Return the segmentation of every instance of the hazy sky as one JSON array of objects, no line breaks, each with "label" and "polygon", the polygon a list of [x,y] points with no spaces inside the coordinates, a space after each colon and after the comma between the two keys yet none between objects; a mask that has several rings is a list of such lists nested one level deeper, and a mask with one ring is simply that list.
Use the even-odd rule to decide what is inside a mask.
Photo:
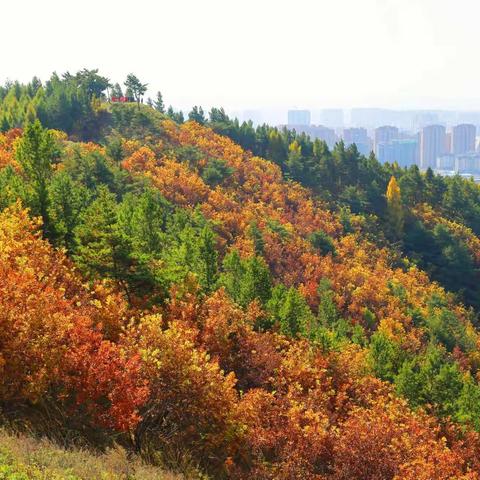
[{"label": "hazy sky", "polygon": [[478,23],[480,16],[480,0],[164,0],[80,0],[3,0],[0,9],[0,81],[11,79],[29,80],[35,73],[44,80],[52,72],[75,71],[83,67],[96,68],[113,80],[121,82],[130,70],[150,85],[151,91],[161,90],[168,104],[187,109],[193,104],[222,105],[230,109],[265,107],[331,107],[462,108],[469,109],[480,108],[480,63],[478,57]]}]

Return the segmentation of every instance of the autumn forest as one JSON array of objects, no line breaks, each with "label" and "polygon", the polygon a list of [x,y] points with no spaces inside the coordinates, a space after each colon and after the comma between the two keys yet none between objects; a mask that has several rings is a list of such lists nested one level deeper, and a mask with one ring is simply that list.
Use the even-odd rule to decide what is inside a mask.
[{"label": "autumn forest", "polygon": [[[480,187],[472,181],[379,162],[340,142],[330,151],[325,143],[290,130],[237,122],[219,108],[194,107],[188,116],[165,105],[160,91],[154,100],[144,98],[146,87],[134,74],[117,84],[93,69],[53,76],[48,81],[10,82],[0,87],[0,420],[3,427],[101,451],[116,443],[146,461],[190,478],[358,480],[480,480]],[[126,102],[111,102],[112,96],[130,99]]]}]

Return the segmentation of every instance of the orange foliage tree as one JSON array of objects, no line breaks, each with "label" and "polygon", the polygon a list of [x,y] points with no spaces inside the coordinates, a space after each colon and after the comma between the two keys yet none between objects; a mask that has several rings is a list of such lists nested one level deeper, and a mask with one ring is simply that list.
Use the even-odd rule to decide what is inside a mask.
[{"label": "orange foliage tree", "polygon": [[138,421],[137,408],[142,404],[148,390],[145,381],[138,373],[138,360],[136,356],[126,357],[117,345],[106,340],[103,329],[117,336],[126,310],[124,302],[117,297],[116,302],[109,301],[117,295],[104,287],[96,287],[94,293],[87,290],[63,253],[54,251],[48,242],[40,238],[38,222],[30,220],[27,212],[17,205],[0,213],[0,397],[2,402],[27,401],[35,403],[61,400],[69,403],[72,398],[77,407],[86,407],[93,417],[123,430],[132,426]]}]

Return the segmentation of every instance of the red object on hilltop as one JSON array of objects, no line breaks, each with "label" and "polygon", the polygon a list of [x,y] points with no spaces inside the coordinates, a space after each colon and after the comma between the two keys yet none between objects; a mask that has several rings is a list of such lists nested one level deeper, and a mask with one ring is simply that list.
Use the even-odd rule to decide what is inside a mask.
[{"label": "red object on hilltop", "polygon": [[111,102],[120,103],[125,103],[133,101],[133,99],[129,97],[122,96],[120,97],[111,97]]}]

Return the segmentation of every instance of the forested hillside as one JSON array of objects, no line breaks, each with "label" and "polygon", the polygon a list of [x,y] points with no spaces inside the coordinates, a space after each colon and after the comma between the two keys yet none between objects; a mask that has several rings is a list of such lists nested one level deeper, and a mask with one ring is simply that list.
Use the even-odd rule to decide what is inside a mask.
[{"label": "forested hillside", "polygon": [[0,89],[0,389],[2,422],[55,438],[80,438],[91,447],[104,448],[117,442],[150,462],[182,471],[188,463],[212,478],[305,479],[480,479],[480,334],[478,330],[480,239],[479,187],[474,182],[380,164],[339,143],[331,153],[324,144],[289,131],[232,122],[221,109],[213,109],[208,117],[196,106],[185,123],[182,114],[164,106],[160,93],[155,102],[141,103],[146,86],[131,75],[126,83],[132,103],[110,103],[107,97],[126,93],[96,71],[85,70],[75,75],[53,76],[49,82],[13,83]]}]

